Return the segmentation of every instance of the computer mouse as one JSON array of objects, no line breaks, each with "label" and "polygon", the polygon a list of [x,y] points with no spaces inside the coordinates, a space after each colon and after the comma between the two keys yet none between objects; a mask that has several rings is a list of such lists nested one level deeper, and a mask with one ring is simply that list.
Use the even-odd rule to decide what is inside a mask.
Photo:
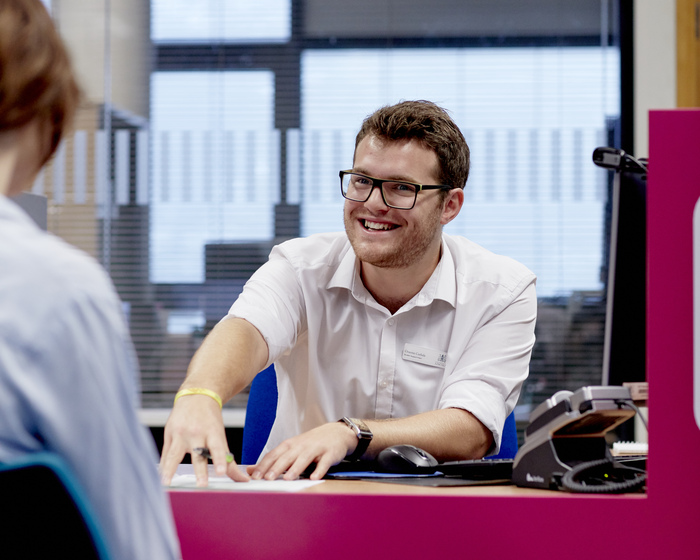
[{"label": "computer mouse", "polygon": [[387,447],[378,454],[377,463],[382,471],[391,473],[414,474],[427,474],[434,473],[437,469],[438,461],[429,453],[419,448],[409,444],[400,444]]}]

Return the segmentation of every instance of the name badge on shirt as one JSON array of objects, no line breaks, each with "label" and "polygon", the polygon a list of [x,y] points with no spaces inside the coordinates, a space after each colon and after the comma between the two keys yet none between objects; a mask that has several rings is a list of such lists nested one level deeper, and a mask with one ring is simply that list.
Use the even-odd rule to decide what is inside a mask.
[{"label": "name badge on shirt", "polygon": [[435,367],[444,368],[446,367],[447,352],[427,348],[407,343],[404,347],[403,354],[403,360],[411,361]]}]

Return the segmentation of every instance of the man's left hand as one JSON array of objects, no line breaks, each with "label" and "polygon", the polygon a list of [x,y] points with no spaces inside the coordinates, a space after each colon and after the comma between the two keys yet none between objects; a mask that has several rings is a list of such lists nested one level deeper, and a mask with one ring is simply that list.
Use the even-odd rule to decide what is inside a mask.
[{"label": "man's left hand", "polygon": [[287,440],[282,443],[265,455],[257,465],[247,467],[248,472],[254,480],[274,480],[282,475],[285,480],[293,480],[299,477],[311,463],[316,463],[316,467],[309,478],[313,480],[318,480],[322,478],[331,466],[337,464],[357,447],[358,440],[354,433],[344,423],[334,422],[325,424]]}]

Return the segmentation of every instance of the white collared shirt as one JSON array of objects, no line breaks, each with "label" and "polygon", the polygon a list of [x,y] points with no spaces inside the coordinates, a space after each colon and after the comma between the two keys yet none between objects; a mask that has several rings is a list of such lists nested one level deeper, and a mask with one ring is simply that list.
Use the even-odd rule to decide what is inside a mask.
[{"label": "white collared shirt", "polygon": [[536,314],[535,276],[526,267],[507,257],[495,255],[463,237],[443,235],[442,257],[435,271],[419,293],[393,315],[375,301],[360,279],[358,261],[344,232],[316,235],[283,243],[272,250],[269,261],[252,276],[228,315],[246,319],[261,332],[269,347],[269,361],[275,363],[279,394],[276,419],[263,454],[286,439],[342,416],[365,418],[400,418],[436,409],[459,408],[470,411],[493,433],[495,449],[500,448],[501,433],[506,416],[513,410],[527,374],[534,337]]}]

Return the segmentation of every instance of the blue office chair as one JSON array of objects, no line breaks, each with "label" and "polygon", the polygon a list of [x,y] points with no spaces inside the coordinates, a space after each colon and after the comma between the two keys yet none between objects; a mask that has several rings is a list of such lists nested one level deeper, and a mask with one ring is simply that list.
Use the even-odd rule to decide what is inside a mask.
[{"label": "blue office chair", "polygon": [[276,376],[273,364],[256,375],[251,385],[247,404],[242,443],[241,464],[246,465],[255,464],[264,447],[275,419],[278,395]]},{"label": "blue office chair", "polygon": [[[256,462],[266,442],[275,419],[278,394],[274,366],[270,366],[257,375],[251,385],[246,412],[242,444],[241,464],[248,465]],[[503,458],[514,459],[518,449],[518,441],[515,418],[512,412],[505,421],[500,450],[498,454],[490,456],[489,458]]]},{"label": "blue office chair", "polygon": [[518,449],[518,438],[514,412],[511,412],[505,421],[502,436],[501,446],[498,454],[487,457],[488,459],[514,459]]},{"label": "blue office chair", "polygon": [[111,560],[103,535],[82,488],[64,460],[54,453],[42,452],[28,454],[10,463],[0,464],[0,483],[3,514],[2,531],[6,537],[2,547],[15,549],[19,558],[51,558],[56,556],[92,560]]}]

